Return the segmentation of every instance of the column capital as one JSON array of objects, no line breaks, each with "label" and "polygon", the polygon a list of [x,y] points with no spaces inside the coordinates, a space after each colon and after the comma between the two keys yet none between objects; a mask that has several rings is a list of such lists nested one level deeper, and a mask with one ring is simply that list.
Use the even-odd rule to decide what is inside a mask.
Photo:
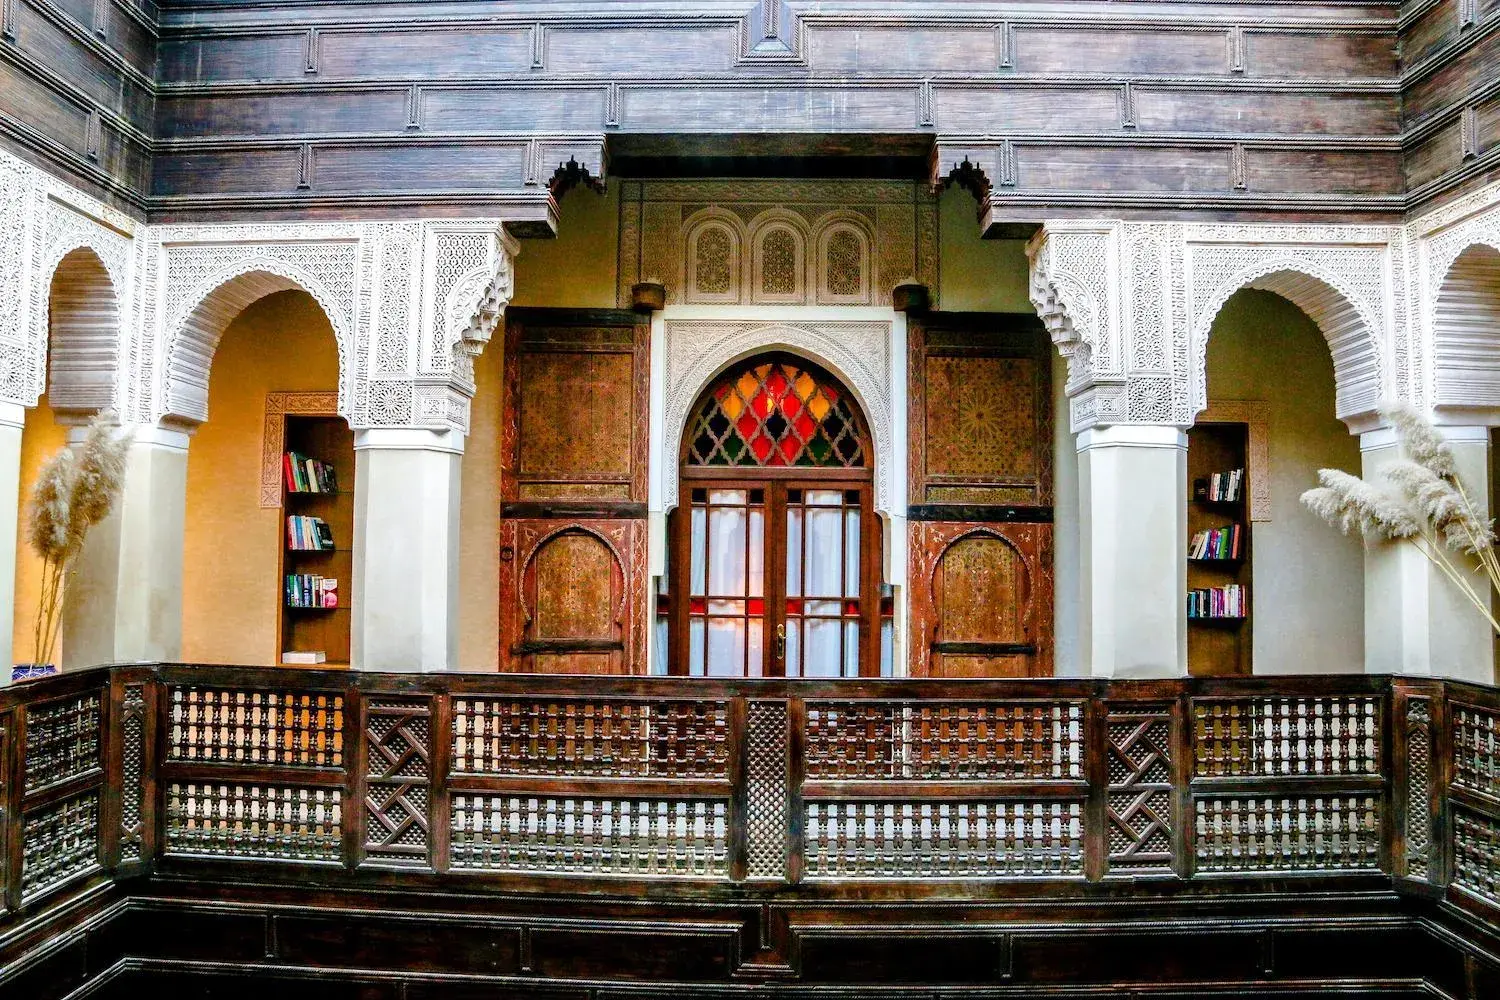
[{"label": "column capital", "polygon": [[356,429],[354,435],[354,451],[384,450],[389,451],[417,451],[436,452],[460,455],[464,453],[465,435],[453,428],[373,427]]}]

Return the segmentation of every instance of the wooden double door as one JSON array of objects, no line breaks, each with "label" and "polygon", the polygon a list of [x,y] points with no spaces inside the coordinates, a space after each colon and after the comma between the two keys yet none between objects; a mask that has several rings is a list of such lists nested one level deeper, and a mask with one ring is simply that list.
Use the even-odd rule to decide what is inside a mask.
[{"label": "wooden double door", "polygon": [[673,595],[669,668],[671,673],[698,676],[766,676],[855,677],[880,673],[880,530],[872,508],[870,478],[865,470],[824,470],[811,474],[791,470],[774,476],[745,477],[725,470],[697,470],[683,477],[680,505],[673,516],[670,591]]}]

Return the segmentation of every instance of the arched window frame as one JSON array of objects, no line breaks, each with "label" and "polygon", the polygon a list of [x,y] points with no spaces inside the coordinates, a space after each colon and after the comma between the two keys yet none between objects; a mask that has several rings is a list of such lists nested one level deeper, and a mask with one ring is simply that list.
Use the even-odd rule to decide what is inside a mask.
[{"label": "arched window frame", "polygon": [[[802,219],[790,212],[772,209],[762,213],[755,219],[750,233],[751,265],[748,277],[751,302],[758,304],[804,304],[807,300],[808,272],[808,230]],[[765,243],[771,235],[783,231],[790,234],[793,248],[793,290],[787,293],[765,292],[763,285],[765,274]]]},{"label": "arched window frame", "polygon": [[[871,305],[873,290],[872,235],[863,220],[841,213],[837,216],[823,221],[817,233],[815,259],[816,278],[814,286],[816,302],[821,305]],[[852,234],[859,246],[859,289],[853,294],[837,294],[831,289],[829,249],[835,236],[846,233]]]},{"label": "arched window frame", "polygon": [[[744,255],[745,235],[739,220],[730,213],[717,209],[706,209],[689,218],[687,223],[684,261],[683,300],[691,304],[738,304],[744,300]],[[724,233],[728,241],[729,249],[728,271],[730,285],[725,292],[711,292],[702,289],[698,272],[700,240],[710,232]]]}]

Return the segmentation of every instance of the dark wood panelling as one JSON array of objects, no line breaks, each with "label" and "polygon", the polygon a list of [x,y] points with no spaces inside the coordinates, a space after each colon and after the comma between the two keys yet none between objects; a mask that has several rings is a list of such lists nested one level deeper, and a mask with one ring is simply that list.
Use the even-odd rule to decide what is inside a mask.
[{"label": "dark wood panelling", "polygon": [[168,152],[154,157],[152,172],[153,194],[198,194],[228,191],[262,191],[283,193],[296,191],[299,177],[300,153],[297,148],[264,149],[222,148],[217,151],[207,150],[184,153]]},{"label": "dark wood panelling", "polygon": [[700,27],[689,23],[671,26],[619,26],[608,33],[608,44],[601,45],[599,30],[581,25],[548,27],[545,31],[542,52],[544,71],[551,76],[591,76],[603,78],[637,76],[708,76],[726,73],[735,68],[736,32],[728,26]]},{"label": "dark wood panelling", "polygon": [[1397,55],[1394,39],[1386,32],[1375,32],[1354,34],[1341,32],[1250,30],[1244,33],[1245,73],[1248,77],[1297,78],[1316,78],[1326,80],[1382,80],[1391,78],[1396,73]]},{"label": "dark wood panelling", "polygon": [[675,87],[641,85],[622,90],[621,120],[634,130],[704,132],[778,131],[844,132],[908,132],[917,126],[916,86],[885,88],[787,85],[783,86],[721,85],[706,83]]},{"label": "dark wood panelling", "polygon": [[809,28],[806,40],[809,66],[814,72],[833,74],[893,74],[926,73],[947,75],[992,73],[999,66],[1001,42],[995,27],[980,25],[943,27],[925,26],[902,27],[886,25],[864,28],[842,25]]},{"label": "dark wood panelling", "polygon": [[[531,61],[531,33],[528,27],[476,25],[448,31],[408,30],[357,30],[321,31],[318,38],[317,76],[321,79],[397,77],[411,79],[440,79],[447,77],[527,72]],[[300,69],[293,77],[305,75]]]},{"label": "dark wood panelling", "polygon": [[946,128],[966,133],[993,130],[1024,132],[1101,132],[1118,133],[1120,126],[1119,87],[1100,86],[1071,88],[1026,87],[1011,89],[947,85],[933,89],[934,118]]},{"label": "dark wood panelling", "polygon": [[1156,89],[1144,83],[1134,87],[1135,123],[1140,130],[1273,134],[1277,133],[1319,136],[1359,135],[1366,136],[1391,135],[1395,130],[1399,103],[1397,94],[1368,94],[1290,90],[1266,93],[1244,88],[1222,93],[1206,90]]},{"label": "dark wood panelling", "polygon": [[421,93],[422,128],[429,131],[458,133],[500,131],[512,131],[545,133],[563,131],[588,132],[602,129],[605,116],[605,87],[580,89],[508,88],[451,89],[425,86]]},{"label": "dark wood panelling", "polygon": [[1057,190],[1104,190],[1118,185],[1135,192],[1222,192],[1231,189],[1229,150],[1181,147],[1075,146],[1060,143],[1056,144],[1017,146],[1016,153],[1018,186]]},{"label": "dark wood panelling", "polygon": [[299,135],[322,133],[404,133],[408,117],[408,91],[404,88],[342,92],[333,95],[314,93],[267,93],[210,98],[167,95],[160,101],[158,127],[160,138],[169,139]]},{"label": "dark wood panelling", "polygon": [[1437,66],[1409,84],[1404,90],[1403,119],[1408,128],[1421,123],[1427,118],[1463,101],[1471,92],[1500,80],[1500,30],[1490,30],[1484,36],[1461,48],[1453,56],[1440,59]]},{"label": "dark wood panelling", "polygon": [[1459,120],[1454,119],[1442,127],[1429,131],[1421,141],[1408,146],[1403,156],[1407,187],[1415,188],[1438,179],[1456,167],[1461,161],[1461,129]]},{"label": "dark wood panelling", "polygon": [[79,25],[68,31],[26,2],[17,2],[17,44],[23,53],[62,75],[97,105],[115,112],[146,134],[151,133],[153,97],[151,77],[123,71],[117,55],[113,61],[97,48],[79,41],[79,32],[94,41],[91,30]]},{"label": "dark wood panelling", "polygon": [[1278,150],[1257,148],[1246,152],[1245,189],[1252,192],[1293,192],[1315,190],[1328,195],[1346,194],[1373,195],[1389,194],[1398,189],[1402,158],[1399,149],[1339,151]]},{"label": "dark wood panelling", "polygon": [[164,38],[159,45],[159,61],[161,80],[166,83],[179,84],[220,81],[302,79],[306,73],[306,32],[225,35],[221,37]]}]

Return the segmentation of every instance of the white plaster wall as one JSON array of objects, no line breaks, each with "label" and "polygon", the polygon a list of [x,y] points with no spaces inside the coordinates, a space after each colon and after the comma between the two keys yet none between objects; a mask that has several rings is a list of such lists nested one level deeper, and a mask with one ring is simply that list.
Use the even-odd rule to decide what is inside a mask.
[{"label": "white plaster wall", "polygon": [[1364,668],[1364,567],[1362,541],[1341,535],[1303,507],[1299,495],[1315,484],[1318,468],[1335,467],[1358,474],[1361,467],[1359,439],[1334,417],[1333,367],[1327,345],[1316,325],[1292,303],[1272,293],[1246,290],[1231,297],[1213,325],[1208,348],[1208,396],[1210,405],[1219,400],[1264,400],[1269,406],[1271,520],[1252,525],[1253,672],[1258,673],[1361,672]]}]

